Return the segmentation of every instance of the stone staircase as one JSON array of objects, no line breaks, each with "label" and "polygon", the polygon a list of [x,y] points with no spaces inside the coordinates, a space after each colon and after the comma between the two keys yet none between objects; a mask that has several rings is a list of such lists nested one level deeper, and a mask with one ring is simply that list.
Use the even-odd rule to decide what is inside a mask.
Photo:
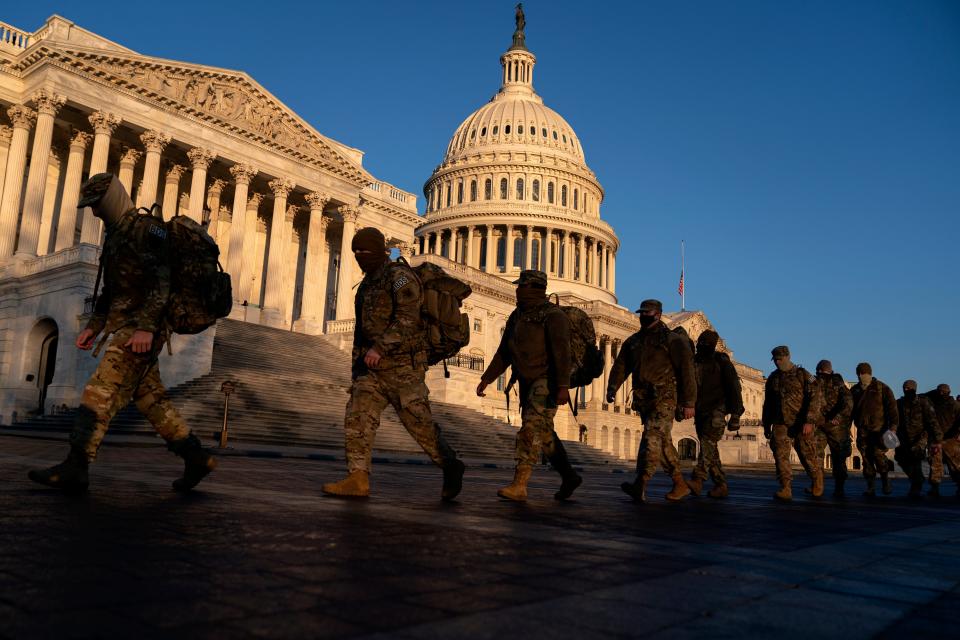
[{"label": "stone staircase", "polygon": [[[171,398],[191,426],[209,445],[214,442],[223,420],[223,397],[219,387],[227,380],[237,383],[230,400],[229,442],[271,446],[295,446],[343,451],[343,413],[348,396],[350,357],[322,336],[310,336],[233,320],[221,320],[217,324],[211,372],[169,390]],[[452,447],[466,458],[507,461],[513,458],[515,428],[484,414],[458,405],[431,401],[434,416]],[[374,449],[381,452],[423,454],[421,450],[405,430],[390,406],[383,414]],[[156,433],[132,404],[118,414],[111,425],[111,435],[152,435]],[[68,432],[74,415],[70,413],[34,418],[13,424],[10,428],[22,432]],[[576,464],[623,466],[623,462],[586,444],[564,441],[571,458]]]}]

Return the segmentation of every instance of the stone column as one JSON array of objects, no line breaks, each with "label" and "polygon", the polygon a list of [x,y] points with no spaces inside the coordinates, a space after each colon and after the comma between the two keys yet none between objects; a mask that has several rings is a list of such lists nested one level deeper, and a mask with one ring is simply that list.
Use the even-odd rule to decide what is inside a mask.
[{"label": "stone column", "polygon": [[474,226],[467,226],[466,231],[465,256],[465,264],[470,267],[474,267],[473,260],[473,240],[475,228]]},{"label": "stone column", "polygon": [[349,319],[354,317],[353,280],[353,266],[355,262],[351,246],[357,220],[359,216],[359,211],[357,207],[343,205],[338,209],[343,219],[343,228],[340,253],[340,268],[337,295],[337,319]]},{"label": "stone column", "polygon": [[505,242],[506,253],[505,268],[504,274],[505,273],[509,274],[513,268],[514,260],[514,250],[513,225],[506,225]]},{"label": "stone column", "polygon": [[[605,381],[602,373],[590,383],[591,393],[591,399],[593,402],[595,407],[599,410],[605,393]],[[599,336],[598,345],[602,353],[603,345],[603,335]]]},{"label": "stone column", "polygon": [[488,224],[486,227],[485,269],[486,272],[492,273],[496,271],[496,239],[494,235],[494,225]]},{"label": "stone column", "polygon": [[525,249],[525,253],[521,268],[524,269],[534,269],[536,268],[533,263],[532,244],[534,227],[529,225],[526,228]]},{"label": "stone column", "polygon": [[[257,171],[254,167],[246,164],[237,164],[228,169],[235,180],[235,187],[232,214],[231,228],[228,243],[228,257],[226,269],[231,276],[235,303],[248,299],[249,283],[244,282],[243,277],[245,271],[250,270],[243,267],[253,259],[245,255],[245,251],[254,245],[246,244],[246,214],[248,207],[248,192],[251,179],[256,175]],[[242,293],[245,286],[247,294]]]},{"label": "stone column", "polygon": [[55,230],[54,225],[58,223],[56,218],[58,211],[56,212],[58,188],[64,168],[65,147],[55,144],[51,146],[45,183],[37,252],[38,256],[47,255],[53,251],[55,239]]},{"label": "stone column", "polygon": [[552,252],[552,230],[548,227],[546,227],[541,235],[540,268],[544,273],[549,273],[550,259]]},{"label": "stone column", "polygon": [[162,206],[163,219],[168,220],[177,215],[178,211],[179,183],[182,176],[186,170],[185,166],[173,163],[169,165],[166,173]]},{"label": "stone column", "polygon": [[312,192],[307,194],[306,199],[310,208],[303,290],[301,306],[300,325],[299,329],[305,333],[317,335],[324,331],[324,304],[326,299],[325,290],[328,278],[328,258],[326,250],[326,232],[330,218],[323,215],[323,210],[331,197],[324,193]]},{"label": "stone column", "polygon": [[91,134],[80,131],[74,131],[70,144],[66,170],[57,233],[56,231],[55,252],[73,246],[75,236],[77,220],[77,206],[84,162],[85,149],[93,138]]},{"label": "stone column", "polygon": [[[256,300],[252,300],[253,290],[253,283],[258,275],[257,270],[260,257],[258,253],[258,210],[266,194],[256,193],[250,193],[245,210],[244,225],[240,232],[242,239],[242,245],[240,249],[241,273],[240,278],[242,282],[240,291],[242,295],[241,300],[247,301],[249,305],[259,306],[260,295]],[[239,226],[234,221],[232,228]],[[231,254],[233,246],[231,242]]]},{"label": "stone column", "polygon": [[604,244],[603,251],[604,279],[602,285],[606,289],[610,290],[610,259],[611,253],[608,245]]},{"label": "stone column", "polygon": [[415,247],[412,243],[400,242],[397,245],[400,255],[409,261],[415,254]]},{"label": "stone column", "polygon": [[616,286],[616,253],[612,251],[610,252],[609,275],[609,289],[611,292],[615,292]]},{"label": "stone column", "polygon": [[586,283],[586,271],[585,267],[586,253],[586,247],[587,245],[585,236],[581,234],[578,238],[577,243],[577,247],[579,250],[579,258],[578,262],[579,270],[579,281]]},{"label": "stone column", "polygon": [[23,205],[23,209],[18,246],[16,252],[17,256],[25,258],[37,255],[42,212],[49,164],[55,116],[67,98],[42,88],[30,99],[37,107],[36,127]]},{"label": "stone column", "polygon": [[[120,122],[120,117],[100,110],[91,114],[88,119],[94,130],[94,139],[88,176],[92,176],[107,171],[110,140],[112,134]],[[84,208],[81,236],[81,243],[99,244],[102,236],[102,222],[94,216],[91,207]]]},{"label": "stone column", "polygon": [[602,394],[605,398],[610,379],[610,374],[612,367],[612,343],[611,339],[608,335],[604,341],[603,347],[604,357],[603,386]]},{"label": "stone column", "polygon": [[151,207],[156,201],[160,167],[160,159],[162,151],[171,140],[170,136],[156,131],[148,131],[139,136],[146,149],[146,154],[142,187],[139,191],[137,205],[144,207]]},{"label": "stone column", "polygon": [[222,218],[220,214],[222,190],[227,184],[225,180],[219,179],[214,179],[207,188],[207,192],[206,205],[210,211],[210,215],[208,227],[208,232],[214,240],[219,242],[219,238],[222,234]]},{"label": "stone column", "polygon": [[567,230],[559,230],[557,264],[556,276],[562,278],[566,278],[568,273],[565,263],[568,252],[566,249],[568,234]]},{"label": "stone column", "polygon": [[142,156],[142,152],[136,149],[124,146],[122,149],[122,154],[119,164],[118,179],[132,199],[133,193],[133,180],[136,164]]},{"label": "stone column", "polygon": [[[192,174],[188,216],[197,222],[202,224],[203,218],[203,212],[206,199],[204,193],[206,185],[207,171],[210,164],[216,156],[212,151],[204,148],[197,147],[191,149],[187,154],[192,166]],[[211,213],[217,210],[211,209]]]},{"label": "stone column", "polygon": [[2,196],[4,185],[6,171],[6,167],[13,131],[11,127],[4,125],[0,125],[0,202],[2,202]]},{"label": "stone column", "polygon": [[36,118],[36,112],[22,105],[14,105],[6,111],[13,125],[10,147],[8,153],[5,175],[5,182],[0,210],[0,261],[12,255],[14,251],[20,208],[20,199],[23,187],[23,180],[30,129]]},{"label": "stone column", "polygon": [[271,326],[282,326],[284,322],[282,304],[283,293],[282,288],[285,265],[286,247],[288,243],[288,237],[285,230],[286,224],[286,218],[287,198],[294,185],[290,180],[279,178],[268,182],[274,196],[273,211],[271,219],[267,269],[264,293],[263,318],[264,322]]}]

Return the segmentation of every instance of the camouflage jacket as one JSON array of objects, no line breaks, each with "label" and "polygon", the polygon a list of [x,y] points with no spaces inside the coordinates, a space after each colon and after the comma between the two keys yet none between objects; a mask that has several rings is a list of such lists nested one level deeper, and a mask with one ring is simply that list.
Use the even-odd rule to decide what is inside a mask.
[{"label": "camouflage jacket", "polygon": [[740,417],[744,411],[741,383],[734,366],[727,354],[717,352],[704,361],[699,357],[694,357],[697,385],[696,413],[701,414],[710,414],[715,410],[721,410],[725,413]]},{"label": "camouflage jacket", "polygon": [[660,322],[648,329],[642,329],[629,337],[622,345],[611,369],[607,389],[607,396],[617,391],[628,375],[632,375],[633,393],[633,408],[642,414],[657,413],[662,415],[673,414],[678,406],[693,408],[697,405],[697,384],[693,358],[688,339],[674,332]]},{"label": "camouflage jacket", "polygon": [[858,429],[866,431],[881,431],[894,427],[899,423],[897,403],[894,395],[889,386],[877,379],[873,379],[868,387],[864,389],[862,383],[857,383],[851,390],[853,403],[852,420]]},{"label": "camouflage jacket", "polygon": [[[569,386],[570,356],[570,324],[564,312],[556,304],[545,302],[530,309],[515,309],[508,318],[498,349],[482,377],[488,385],[504,372],[508,366],[513,367],[513,373],[520,382],[525,385],[539,378],[546,377],[551,390]],[[566,371],[564,376],[559,374]]]},{"label": "camouflage jacket", "polygon": [[356,321],[352,352],[353,378],[365,374],[368,369],[362,360],[370,348],[375,348],[383,356],[377,369],[391,369],[402,365],[426,368],[426,356],[423,339],[424,328],[421,317],[422,292],[419,280],[410,267],[402,263],[388,261],[374,273],[366,274],[360,284],[355,297],[355,315]]},{"label": "camouflage jacket", "polygon": [[903,397],[897,400],[897,406],[899,417],[899,426],[897,430],[897,434],[903,445],[912,446],[939,443],[943,439],[942,432],[933,406],[925,396],[918,396],[911,401]]},{"label": "camouflage jacket", "polygon": [[169,300],[171,276],[168,251],[167,234],[163,221],[152,216],[130,213],[107,231],[100,259],[101,263],[103,287],[97,299],[93,313],[85,327],[97,334],[104,330],[108,335],[123,327],[134,326],[140,330],[156,333],[164,329],[164,313]]},{"label": "camouflage jacket", "polygon": [[821,399],[818,387],[813,378],[803,367],[795,366],[792,370],[785,372],[778,369],[771,373],[767,380],[762,415],[762,421],[764,428],[776,425],[785,425],[792,431],[796,431],[805,424],[815,423],[820,413]]},{"label": "camouflage jacket", "polygon": [[853,405],[851,393],[841,375],[833,373],[827,378],[816,377],[815,382],[819,390],[821,401],[821,409],[814,423],[820,426],[830,425],[836,417],[840,426],[849,427]]},{"label": "camouflage jacket", "polygon": [[960,418],[960,404],[951,395],[944,396],[935,389],[923,395],[931,402],[938,419],[940,428],[944,438],[956,436],[955,425],[960,426],[957,419]]}]

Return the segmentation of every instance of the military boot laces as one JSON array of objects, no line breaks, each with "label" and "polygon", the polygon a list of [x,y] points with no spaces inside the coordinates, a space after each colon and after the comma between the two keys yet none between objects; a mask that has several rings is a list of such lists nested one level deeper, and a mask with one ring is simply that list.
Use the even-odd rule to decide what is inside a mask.
[{"label": "military boot laces", "polygon": [[351,471],[346,478],[337,482],[323,484],[321,489],[324,494],[345,497],[369,497],[369,473],[365,471]]},{"label": "military boot laces", "polygon": [[462,490],[462,481],[465,470],[465,466],[463,462],[459,460],[455,460],[443,468],[443,484],[441,497],[443,501],[452,502]]},{"label": "military boot laces", "polygon": [[640,476],[633,483],[625,482],[621,483],[621,489],[632,498],[635,502],[646,503],[646,487],[648,480],[647,478]]},{"label": "military boot laces", "polygon": [[708,492],[708,496],[712,498],[719,499],[726,498],[729,494],[727,483],[718,483]]},{"label": "military boot laces", "polygon": [[667,500],[677,502],[690,495],[691,491],[681,473],[677,472],[672,477],[673,483],[673,487],[665,496]]},{"label": "military boot laces", "polygon": [[173,481],[172,485],[174,490],[181,492],[189,491],[218,466],[216,459],[204,450],[201,442],[193,433],[183,440],[169,442],[167,448],[184,460],[184,472],[182,477]]},{"label": "military boot laces", "polygon": [[528,465],[518,465],[515,470],[514,480],[511,484],[497,491],[497,495],[503,498],[514,501],[521,502],[526,501],[527,497],[527,485],[532,471],[532,467]]},{"label": "military boot laces", "polygon": [[72,448],[66,459],[62,463],[46,469],[36,469],[28,472],[28,477],[34,482],[62,490],[69,493],[79,493],[85,491],[89,487],[88,467],[89,463],[85,454]]},{"label": "military boot laces", "polygon": [[703,489],[703,485],[704,479],[697,477],[691,477],[686,483],[692,495],[699,496]]}]

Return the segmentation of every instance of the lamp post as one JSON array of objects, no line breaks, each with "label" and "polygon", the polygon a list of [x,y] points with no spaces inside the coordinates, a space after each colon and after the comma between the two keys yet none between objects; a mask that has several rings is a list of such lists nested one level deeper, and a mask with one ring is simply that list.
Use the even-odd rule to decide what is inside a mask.
[{"label": "lamp post", "polygon": [[224,406],[223,423],[219,440],[219,448],[225,448],[227,443],[228,431],[228,421],[229,399],[230,396],[236,388],[236,383],[230,381],[226,381],[222,383],[220,390],[224,395]]}]

